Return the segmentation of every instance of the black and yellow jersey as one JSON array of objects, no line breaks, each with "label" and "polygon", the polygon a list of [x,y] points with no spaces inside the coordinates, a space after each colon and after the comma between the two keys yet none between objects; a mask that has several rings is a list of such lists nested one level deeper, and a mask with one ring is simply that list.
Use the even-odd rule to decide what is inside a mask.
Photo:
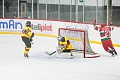
[{"label": "black and yellow jersey", "polygon": [[32,28],[25,26],[22,31],[22,35],[20,36],[24,37],[29,38],[29,40],[32,34]]},{"label": "black and yellow jersey", "polygon": [[67,37],[62,37],[61,42],[60,40],[60,45],[64,46],[65,44],[66,46],[66,48],[62,48],[62,50],[73,50],[73,46],[72,45]]}]

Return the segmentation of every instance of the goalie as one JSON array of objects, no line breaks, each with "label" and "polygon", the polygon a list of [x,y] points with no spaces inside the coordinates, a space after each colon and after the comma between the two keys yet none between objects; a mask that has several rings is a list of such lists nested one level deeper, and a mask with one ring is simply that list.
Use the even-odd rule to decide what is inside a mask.
[{"label": "goalie", "polygon": [[57,38],[60,44],[60,45],[56,47],[56,52],[57,50],[56,57],[67,58],[71,58],[69,59],[73,58],[73,56],[71,52],[72,49],[73,51],[73,47],[72,44],[71,44],[69,39],[66,37],[58,36]]},{"label": "goalie", "polygon": [[55,51],[51,53],[45,52],[47,54],[51,56],[52,54],[56,53],[56,57],[59,58],[63,58],[72,59],[73,57],[72,52],[71,54],[71,50],[73,50],[73,47],[71,43],[70,44],[70,40],[66,37],[58,36],[57,39],[59,41],[60,45],[56,47],[56,51]]}]

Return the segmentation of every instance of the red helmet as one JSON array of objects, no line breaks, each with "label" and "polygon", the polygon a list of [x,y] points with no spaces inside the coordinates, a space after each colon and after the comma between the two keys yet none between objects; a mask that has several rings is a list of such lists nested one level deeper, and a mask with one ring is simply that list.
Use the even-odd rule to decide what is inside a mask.
[{"label": "red helmet", "polygon": [[106,25],[107,24],[103,23],[102,22],[101,27],[105,27]]}]

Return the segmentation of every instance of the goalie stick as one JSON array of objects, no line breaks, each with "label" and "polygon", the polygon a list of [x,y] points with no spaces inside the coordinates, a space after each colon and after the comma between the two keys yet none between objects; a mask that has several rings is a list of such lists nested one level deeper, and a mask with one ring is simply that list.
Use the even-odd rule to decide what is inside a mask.
[{"label": "goalie stick", "polygon": [[55,51],[54,51],[51,53],[50,53],[46,51],[45,53],[50,56],[54,54],[55,53],[57,52]]}]

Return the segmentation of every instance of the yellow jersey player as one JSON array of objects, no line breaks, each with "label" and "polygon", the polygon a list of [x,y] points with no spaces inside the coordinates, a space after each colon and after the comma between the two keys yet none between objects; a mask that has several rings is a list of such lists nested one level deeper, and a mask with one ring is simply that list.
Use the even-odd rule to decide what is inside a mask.
[{"label": "yellow jersey player", "polygon": [[21,36],[22,40],[25,44],[24,57],[29,57],[28,54],[29,51],[31,47],[32,38],[34,37],[34,33],[32,32],[31,23],[32,22],[28,21],[26,23],[26,27],[25,25],[22,31],[22,35]]},{"label": "yellow jersey player", "polygon": [[71,52],[72,49],[73,51],[73,47],[72,44],[71,44],[69,39],[66,37],[58,36],[57,38],[59,42],[60,40],[60,45],[55,49],[57,50],[56,57],[69,58],[69,59],[73,58],[73,56]]}]

